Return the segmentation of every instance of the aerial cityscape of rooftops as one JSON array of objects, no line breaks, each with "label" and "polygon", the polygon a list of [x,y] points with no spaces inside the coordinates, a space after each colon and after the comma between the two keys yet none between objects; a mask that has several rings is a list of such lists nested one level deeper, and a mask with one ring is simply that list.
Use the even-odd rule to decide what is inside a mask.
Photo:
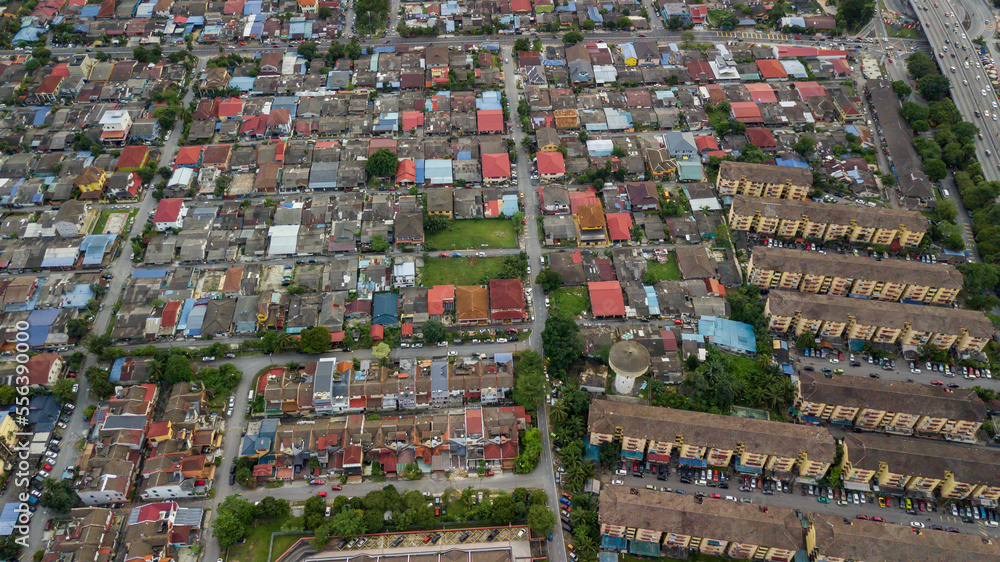
[{"label": "aerial cityscape of rooftops", "polygon": [[1000,0],[604,0],[5,0],[0,15],[0,560],[48,562],[636,562],[653,559],[873,562],[1000,561],[1000,88]]}]

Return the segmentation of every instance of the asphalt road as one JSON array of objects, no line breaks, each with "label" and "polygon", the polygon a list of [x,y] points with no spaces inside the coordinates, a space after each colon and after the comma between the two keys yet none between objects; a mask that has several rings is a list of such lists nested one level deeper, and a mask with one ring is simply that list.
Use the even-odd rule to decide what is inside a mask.
[{"label": "asphalt road", "polygon": [[800,369],[807,365],[813,366],[816,372],[820,372],[822,368],[843,369],[845,375],[864,377],[870,377],[870,373],[877,373],[880,379],[903,382],[912,379],[915,384],[929,384],[934,380],[939,380],[947,384],[956,383],[962,388],[971,388],[975,386],[1000,390],[1000,381],[996,378],[989,379],[985,378],[965,379],[961,376],[947,377],[941,372],[928,371],[925,367],[920,367],[921,373],[911,373],[908,361],[901,359],[895,359],[896,369],[890,371],[884,370],[879,366],[867,363],[860,355],[856,355],[856,359],[861,363],[861,367],[850,367],[849,354],[845,354],[845,360],[832,364],[829,359],[796,356],[796,368]]},{"label": "asphalt road", "polygon": [[[951,81],[951,97],[962,114],[964,119],[977,125],[982,133],[983,138],[976,143],[978,160],[982,163],[984,176],[989,180],[1000,180],[1000,121],[995,121],[998,110],[997,98],[985,69],[981,65],[971,40],[976,37],[960,27],[956,30],[956,3],[940,0],[935,0],[913,0],[917,15],[921,20],[924,32],[938,56],[937,61],[942,71]],[[977,110],[981,112],[981,117],[974,117]]]},{"label": "asphalt road", "polygon": [[[934,523],[946,528],[955,527],[963,533],[1000,538],[1000,528],[989,527],[977,521],[973,524],[962,523],[961,519],[953,516],[940,505],[937,512],[919,512],[915,515],[908,514],[905,509],[895,508],[880,508],[877,503],[837,505],[835,500],[828,503],[820,503],[816,496],[801,496],[801,486],[795,485],[791,494],[781,493],[766,495],[760,491],[740,492],[738,477],[731,480],[729,489],[721,489],[691,484],[681,484],[674,469],[667,481],[657,480],[655,476],[648,474],[641,478],[629,476],[614,476],[626,485],[635,488],[644,488],[648,485],[684,490],[686,494],[693,495],[700,491],[707,495],[717,493],[723,497],[732,496],[738,499],[749,498],[756,505],[794,509],[799,509],[805,512],[837,516],[854,520],[858,514],[883,517],[888,524],[897,524],[907,526],[913,521],[921,522],[928,528]],[[714,499],[707,497],[703,501],[728,501],[724,499]],[[605,485],[610,481],[605,479]]]}]

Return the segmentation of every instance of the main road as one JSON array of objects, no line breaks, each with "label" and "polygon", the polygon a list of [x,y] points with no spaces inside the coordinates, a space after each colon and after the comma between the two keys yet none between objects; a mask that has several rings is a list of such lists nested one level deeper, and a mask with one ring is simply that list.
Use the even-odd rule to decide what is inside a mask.
[{"label": "main road", "polygon": [[988,180],[1000,180],[1000,124],[997,115],[999,109],[997,99],[989,78],[979,59],[977,47],[971,43],[970,35],[959,22],[952,3],[945,0],[911,0],[933,50],[938,56],[937,61],[942,71],[950,81],[951,96],[964,119],[975,124],[981,130],[981,137],[976,144],[977,159],[981,162],[984,175]]}]

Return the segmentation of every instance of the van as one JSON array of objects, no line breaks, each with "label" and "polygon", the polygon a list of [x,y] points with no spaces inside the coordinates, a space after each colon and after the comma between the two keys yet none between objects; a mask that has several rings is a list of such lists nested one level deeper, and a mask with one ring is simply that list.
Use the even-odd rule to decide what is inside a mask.
[{"label": "van", "polygon": [[247,399],[248,401],[252,401],[253,399],[253,390],[250,390],[248,393],[248,397]]}]

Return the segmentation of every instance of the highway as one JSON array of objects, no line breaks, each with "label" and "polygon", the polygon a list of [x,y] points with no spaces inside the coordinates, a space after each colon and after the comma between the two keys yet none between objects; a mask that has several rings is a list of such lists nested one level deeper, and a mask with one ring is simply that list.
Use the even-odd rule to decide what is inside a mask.
[{"label": "highway", "polygon": [[[1000,180],[1000,126],[997,115],[998,109],[997,98],[987,75],[980,62],[976,46],[971,43],[970,34],[960,25],[951,3],[940,0],[911,0],[942,71],[951,82],[951,97],[965,120],[974,123],[980,129],[982,138],[976,144],[977,159],[981,162],[984,175],[988,180]],[[975,116],[976,111],[980,111],[980,117]]]}]

